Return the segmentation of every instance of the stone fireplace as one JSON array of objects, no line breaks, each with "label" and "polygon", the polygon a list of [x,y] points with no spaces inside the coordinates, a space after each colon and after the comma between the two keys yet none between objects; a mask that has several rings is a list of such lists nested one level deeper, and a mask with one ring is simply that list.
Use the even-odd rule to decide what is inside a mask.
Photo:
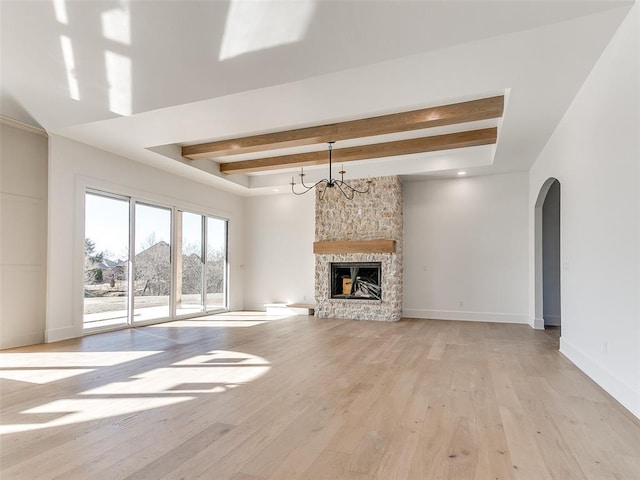
[{"label": "stone fireplace", "polygon": [[[403,270],[402,255],[403,241],[402,237],[403,227],[402,213],[403,193],[401,180],[396,176],[372,178],[371,191],[365,194],[358,194],[351,200],[346,199],[337,189],[329,189],[321,200],[316,192],[315,213],[315,285],[316,315],[320,318],[340,318],[364,320],[395,321],[401,319]],[[356,188],[366,188],[365,180],[349,182]]]}]

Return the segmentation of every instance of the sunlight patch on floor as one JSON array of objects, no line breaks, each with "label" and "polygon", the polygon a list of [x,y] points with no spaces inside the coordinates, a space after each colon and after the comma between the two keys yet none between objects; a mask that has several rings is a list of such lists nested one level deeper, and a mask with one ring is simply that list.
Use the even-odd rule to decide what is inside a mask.
[{"label": "sunlight patch on floor", "polygon": [[[261,357],[243,352],[214,350],[147,371],[123,373],[121,380],[85,390],[22,411],[3,414],[0,434],[26,431],[92,421],[173,405],[194,399],[193,394],[209,394],[222,393],[253,381],[267,373],[270,368],[269,361]],[[35,383],[44,383],[44,378],[64,380],[64,372],[72,372],[76,375],[162,352],[37,352],[33,353],[1,354],[2,365],[16,368],[3,371],[6,379]],[[95,368],[79,368],[65,369],[62,365],[76,367],[83,366]],[[63,368],[47,367],[48,361]],[[36,381],[32,381],[34,374],[43,374]],[[115,358],[109,361],[109,355]]]},{"label": "sunlight patch on floor", "polygon": [[22,353],[0,352],[0,378],[37,384],[46,384],[90,372],[101,367],[111,366],[139,359],[159,353],[158,351],[127,351],[125,352],[36,352]]},{"label": "sunlight patch on floor", "polygon": [[79,395],[129,395],[172,394],[177,390],[183,393],[184,389],[176,389],[181,385],[187,384],[191,385],[190,391],[200,391],[217,392],[226,391],[228,385],[236,385],[248,383],[263,375],[270,369],[268,361],[258,356],[239,352],[223,351],[214,351],[176,362],[166,367],[154,369],[131,377],[122,382],[111,383],[100,387],[84,391]]},{"label": "sunlight patch on floor", "polygon": [[27,367],[48,369],[74,367],[87,368],[111,366],[139,359],[160,353],[160,351],[104,351],[96,352],[80,351],[74,352],[67,351],[63,352],[20,352],[16,353],[8,352],[0,352],[0,369],[13,368],[23,368]]},{"label": "sunlight patch on floor", "polygon": [[259,311],[239,311],[225,313],[213,314],[186,320],[180,320],[148,326],[148,328],[169,328],[196,327],[221,327],[244,328],[256,326],[264,324],[270,321],[280,320],[291,317],[293,315],[279,315],[269,314]]},{"label": "sunlight patch on floor", "polygon": [[94,369],[77,369],[73,368],[57,369],[55,368],[49,369],[27,368],[29,369],[0,370],[0,378],[5,379],[36,384],[44,384],[69,378],[78,375],[94,371]]},{"label": "sunlight patch on floor", "polygon": [[264,324],[264,321],[239,321],[225,320],[221,321],[211,320],[206,320],[190,320],[170,322],[148,326],[151,328],[172,328],[195,327],[219,327],[246,328]]},{"label": "sunlight patch on floor", "polygon": [[[89,398],[79,399],[73,398],[57,400],[20,412],[19,416],[24,416],[25,422],[12,424],[0,425],[0,434],[13,433],[85,422],[134,413],[184,402],[193,399],[192,396],[177,396],[154,397],[143,398],[132,396],[121,398]],[[48,422],[31,422],[28,416],[51,418]]]}]

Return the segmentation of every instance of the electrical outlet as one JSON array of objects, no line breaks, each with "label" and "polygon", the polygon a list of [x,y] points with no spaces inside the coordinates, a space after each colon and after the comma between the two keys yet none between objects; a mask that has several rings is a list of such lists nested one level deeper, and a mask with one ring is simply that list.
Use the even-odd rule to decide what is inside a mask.
[{"label": "electrical outlet", "polygon": [[602,353],[606,355],[608,352],[608,344],[607,340],[603,340],[602,347]]},{"label": "electrical outlet", "polygon": [[459,300],[458,304],[460,307],[464,306],[464,301],[460,300]]}]

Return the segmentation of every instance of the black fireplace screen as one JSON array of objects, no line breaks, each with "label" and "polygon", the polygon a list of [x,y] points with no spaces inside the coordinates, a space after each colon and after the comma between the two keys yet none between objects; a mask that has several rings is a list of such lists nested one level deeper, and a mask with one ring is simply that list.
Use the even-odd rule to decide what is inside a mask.
[{"label": "black fireplace screen", "polygon": [[331,284],[330,297],[338,299],[381,300],[381,262],[368,262],[364,263],[352,262],[344,263],[331,263],[330,276]]}]

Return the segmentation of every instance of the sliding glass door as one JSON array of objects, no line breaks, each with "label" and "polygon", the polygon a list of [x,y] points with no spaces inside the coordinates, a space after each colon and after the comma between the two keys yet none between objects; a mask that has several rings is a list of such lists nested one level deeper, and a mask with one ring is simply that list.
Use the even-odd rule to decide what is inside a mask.
[{"label": "sliding glass door", "polygon": [[227,260],[226,250],[227,242],[227,221],[217,218],[207,217],[206,222],[207,229],[206,234],[207,243],[206,256],[206,308],[208,311],[218,309],[222,309],[226,308]]},{"label": "sliding glass door", "polygon": [[142,203],[135,203],[135,255],[133,260],[134,270],[134,306],[133,321],[138,322],[171,317],[170,300],[171,284],[171,221],[172,213],[171,209]]},{"label": "sliding glass door", "polygon": [[129,198],[89,192],[85,196],[84,274],[84,314],[83,319],[85,328],[101,328],[127,325],[129,316],[129,241],[130,237]]},{"label": "sliding glass door", "polygon": [[99,329],[150,322],[225,309],[227,304],[227,220],[141,201],[128,197],[88,190],[85,195],[84,282],[84,329]]},{"label": "sliding glass door", "polygon": [[182,315],[200,312],[204,310],[203,301],[203,276],[204,270],[203,243],[204,232],[202,215],[187,212],[177,211],[180,226],[177,230],[178,236],[177,268],[176,315]]},{"label": "sliding glass door", "polygon": [[178,211],[176,215],[178,227],[177,250],[177,262],[176,315],[183,315],[226,308],[226,267],[227,221],[213,217],[182,211]]}]

